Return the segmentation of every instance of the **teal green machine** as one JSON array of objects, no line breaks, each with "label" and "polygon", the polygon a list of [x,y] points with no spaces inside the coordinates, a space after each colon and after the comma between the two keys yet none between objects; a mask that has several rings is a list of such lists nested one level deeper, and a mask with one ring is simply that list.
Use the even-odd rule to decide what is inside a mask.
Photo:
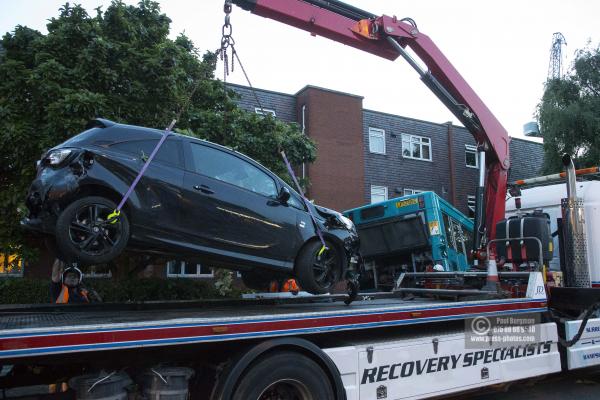
[{"label": "teal green machine", "polygon": [[344,215],[353,220],[358,231],[361,243],[361,253],[366,271],[372,274],[377,286],[393,286],[393,282],[402,272],[465,271],[470,268],[468,257],[472,247],[473,222],[449,203],[433,192],[423,192],[416,194],[393,199],[345,211]]}]

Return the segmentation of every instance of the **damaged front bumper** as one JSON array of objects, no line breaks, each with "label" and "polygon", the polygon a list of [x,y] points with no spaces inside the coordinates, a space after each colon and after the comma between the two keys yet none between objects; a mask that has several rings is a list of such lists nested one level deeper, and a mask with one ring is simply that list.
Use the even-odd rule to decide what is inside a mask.
[{"label": "damaged front bumper", "polygon": [[64,204],[68,204],[76,194],[80,185],[80,180],[84,174],[77,157],[67,165],[57,168],[40,165],[36,179],[32,183],[29,189],[25,202],[29,213],[27,217],[21,220],[21,226],[28,230],[46,233],[54,233],[56,221],[61,211]]}]

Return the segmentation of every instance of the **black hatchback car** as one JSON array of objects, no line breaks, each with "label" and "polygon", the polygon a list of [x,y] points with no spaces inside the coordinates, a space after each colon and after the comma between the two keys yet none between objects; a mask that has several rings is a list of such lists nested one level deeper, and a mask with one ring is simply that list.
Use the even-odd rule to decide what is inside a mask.
[{"label": "black hatchback car", "polygon": [[155,147],[164,131],[116,123],[98,118],[92,122],[89,129],[48,151],[38,163],[37,177],[32,184],[26,200],[30,215],[21,222],[24,227],[54,236],[58,248],[66,260],[87,264],[105,263],[115,258],[125,249],[202,262],[215,266],[240,270],[246,284],[253,288],[262,288],[273,278],[295,276],[304,290],[313,293],[325,293],[343,277],[355,257],[358,247],[358,237],[353,223],[338,212],[309,204],[327,243],[327,251],[319,254],[322,246],[310,215],[299,194],[273,173],[248,157],[217,144],[178,134],[171,134],[163,144],[123,208],[119,218],[112,222],[109,217],[132,183],[147,158]]}]

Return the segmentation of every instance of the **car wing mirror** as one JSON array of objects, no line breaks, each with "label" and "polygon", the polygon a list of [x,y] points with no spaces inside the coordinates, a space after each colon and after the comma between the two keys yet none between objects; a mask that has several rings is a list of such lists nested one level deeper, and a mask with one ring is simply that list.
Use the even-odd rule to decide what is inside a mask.
[{"label": "car wing mirror", "polygon": [[287,202],[291,196],[291,194],[288,188],[284,186],[280,189],[277,199],[283,204],[287,204]]}]

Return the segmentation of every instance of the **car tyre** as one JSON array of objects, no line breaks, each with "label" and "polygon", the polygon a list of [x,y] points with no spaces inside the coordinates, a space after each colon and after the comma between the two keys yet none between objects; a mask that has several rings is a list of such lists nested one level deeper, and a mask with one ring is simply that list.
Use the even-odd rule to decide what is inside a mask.
[{"label": "car tyre", "polygon": [[323,254],[319,255],[323,244],[319,241],[314,241],[307,244],[301,251],[297,259],[295,269],[296,273],[301,289],[313,294],[323,294],[329,292],[339,280],[342,268],[342,257],[337,248],[332,243],[326,242],[327,249]]},{"label": "car tyre", "polygon": [[107,218],[116,208],[116,204],[107,198],[96,196],[90,196],[78,199],[66,207],[57,219],[55,235],[58,248],[65,257],[67,262],[75,262],[85,265],[102,264],[110,261],[117,257],[126,247],[129,237],[129,222],[125,212],[121,212],[112,224]]},{"label": "car tyre", "polygon": [[288,351],[283,351],[267,355],[254,362],[240,379],[232,396],[233,400],[256,400],[279,399],[317,400],[333,400],[335,396],[328,377],[321,367],[313,360],[301,354]]}]

